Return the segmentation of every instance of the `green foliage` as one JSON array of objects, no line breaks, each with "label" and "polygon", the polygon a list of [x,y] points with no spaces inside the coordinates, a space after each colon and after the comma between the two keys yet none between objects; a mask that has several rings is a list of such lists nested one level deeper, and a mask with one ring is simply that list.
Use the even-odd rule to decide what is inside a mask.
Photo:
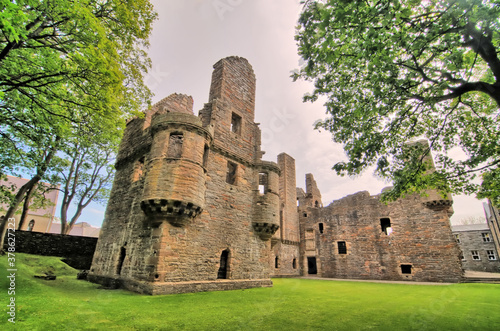
[{"label": "green foliage", "polygon": [[[436,188],[455,193],[477,193],[481,186],[473,180],[479,177],[483,181],[482,196],[496,198],[500,196],[500,182],[498,178],[500,159],[500,61],[497,56],[500,46],[500,0],[453,1],[449,0],[425,1],[414,0],[398,1],[363,1],[359,0],[317,1],[307,1],[299,20],[296,36],[300,53],[306,64],[293,75],[294,79],[306,79],[314,82],[314,93],[304,96],[304,101],[315,101],[321,96],[326,96],[327,118],[316,123],[316,129],[322,128],[332,132],[334,141],[343,144],[349,161],[335,164],[334,169],[341,175],[357,175],[369,166],[376,166],[376,174],[394,181],[394,190],[385,197],[392,199],[410,192],[421,192],[427,188]],[[407,150],[404,144],[422,138],[429,139],[430,148]],[[432,151],[435,157],[436,172],[425,171],[421,161]]]},{"label": "green foliage", "polygon": [[[356,282],[301,279],[273,279],[274,286],[270,288],[158,296],[140,295],[122,290],[111,290],[98,289],[98,285],[76,280],[76,270],[69,268],[53,257],[42,257],[24,254],[16,254],[17,269],[16,286],[16,328],[24,330],[239,330],[362,330],[368,329],[387,330],[498,330],[500,326],[500,316],[494,312],[500,308],[500,286],[493,284],[461,284],[426,286],[422,285]],[[45,272],[49,268],[58,276],[54,282],[32,278],[34,274]],[[1,302],[8,302],[7,291],[1,291],[0,298]],[[0,284],[2,288],[7,289],[7,277],[1,277]],[[3,257],[0,261],[0,268],[7,269],[7,260]],[[6,318],[0,320],[0,328],[4,329],[8,322]]]},{"label": "green foliage", "polygon": [[1,0],[0,29],[0,140],[1,152],[10,156],[0,158],[0,173],[14,167],[10,158],[18,156],[16,162],[25,161],[19,154],[21,140],[44,146],[43,139],[52,136],[65,137],[71,134],[75,127],[83,125],[93,132],[123,127],[125,119],[136,113],[143,106],[149,102],[150,92],[143,82],[143,75],[151,64],[144,50],[148,45],[148,38],[156,15],[149,0],[98,0],[53,0],[43,1],[29,0],[13,1]]}]

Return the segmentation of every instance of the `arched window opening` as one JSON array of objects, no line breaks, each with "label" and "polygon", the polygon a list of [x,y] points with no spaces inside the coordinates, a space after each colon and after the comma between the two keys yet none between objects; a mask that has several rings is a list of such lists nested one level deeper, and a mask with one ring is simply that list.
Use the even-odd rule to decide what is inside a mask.
[{"label": "arched window opening", "polygon": [[227,279],[228,277],[229,263],[229,249],[225,249],[221,254],[220,261],[220,265],[217,276],[217,279]]},{"label": "arched window opening", "polygon": [[117,275],[120,275],[122,270],[123,265],[126,255],[126,249],[123,245],[120,249],[120,253],[118,262],[117,267],[117,272],[116,270]]},{"label": "arched window opening", "polygon": [[33,231],[33,229],[35,224],[35,220],[33,219],[29,222],[28,226],[27,231]]}]

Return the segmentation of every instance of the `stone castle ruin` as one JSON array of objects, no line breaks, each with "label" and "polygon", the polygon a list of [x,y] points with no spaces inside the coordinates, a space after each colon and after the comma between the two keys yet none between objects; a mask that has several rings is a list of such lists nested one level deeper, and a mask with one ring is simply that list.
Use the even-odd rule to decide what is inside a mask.
[{"label": "stone castle ruin", "polygon": [[115,179],[88,279],[110,287],[119,287],[146,294],[163,294],[273,286],[270,277],[312,275],[324,277],[455,282],[461,280],[460,252],[450,229],[451,200],[442,198],[434,191],[427,197],[411,196],[386,205],[379,201],[379,197],[360,192],[323,207],[320,193],[312,175],[306,175],[306,191],[296,188],[295,160],[285,153],[279,154],[277,163],[262,160],[260,128],[254,121],[255,101],[255,74],[247,60],[239,57],[227,57],[214,64],[209,100],[196,117],[193,113],[193,98],[180,94],[173,94],[159,102],[146,112],[144,118],[134,118],[127,125],[117,158]]}]

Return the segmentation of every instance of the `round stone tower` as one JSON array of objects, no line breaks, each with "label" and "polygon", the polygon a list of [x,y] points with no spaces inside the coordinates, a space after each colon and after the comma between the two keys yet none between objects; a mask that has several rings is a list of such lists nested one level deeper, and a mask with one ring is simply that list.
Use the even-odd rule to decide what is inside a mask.
[{"label": "round stone tower", "polygon": [[157,224],[167,221],[176,226],[181,226],[201,213],[204,207],[205,193],[205,171],[204,160],[212,139],[212,134],[208,129],[203,127],[200,119],[192,114],[192,110],[188,106],[193,104],[190,96],[174,94],[157,104],[158,109],[151,119],[151,133],[153,138],[150,153],[146,163],[146,175],[141,207],[152,224]]}]

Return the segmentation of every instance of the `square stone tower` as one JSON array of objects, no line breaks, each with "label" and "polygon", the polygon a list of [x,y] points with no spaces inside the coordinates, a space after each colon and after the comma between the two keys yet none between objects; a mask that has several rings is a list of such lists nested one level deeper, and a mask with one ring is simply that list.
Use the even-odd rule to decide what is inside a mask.
[{"label": "square stone tower", "polygon": [[196,117],[193,113],[191,96],[173,94],[157,103],[145,113],[144,119],[136,118],[128,122],[117,158],[115,179],[88,280],[112,287],[120,287],[146,294],[162,294],[272,286],[270,275],[271,237],[279,229],[279,166],[275,163],[261,160],[260,140],[261,132],[254,120],[255,96],[255,74],[247,60],[239,57],[228,57],[215,63],[208,102]]}]

